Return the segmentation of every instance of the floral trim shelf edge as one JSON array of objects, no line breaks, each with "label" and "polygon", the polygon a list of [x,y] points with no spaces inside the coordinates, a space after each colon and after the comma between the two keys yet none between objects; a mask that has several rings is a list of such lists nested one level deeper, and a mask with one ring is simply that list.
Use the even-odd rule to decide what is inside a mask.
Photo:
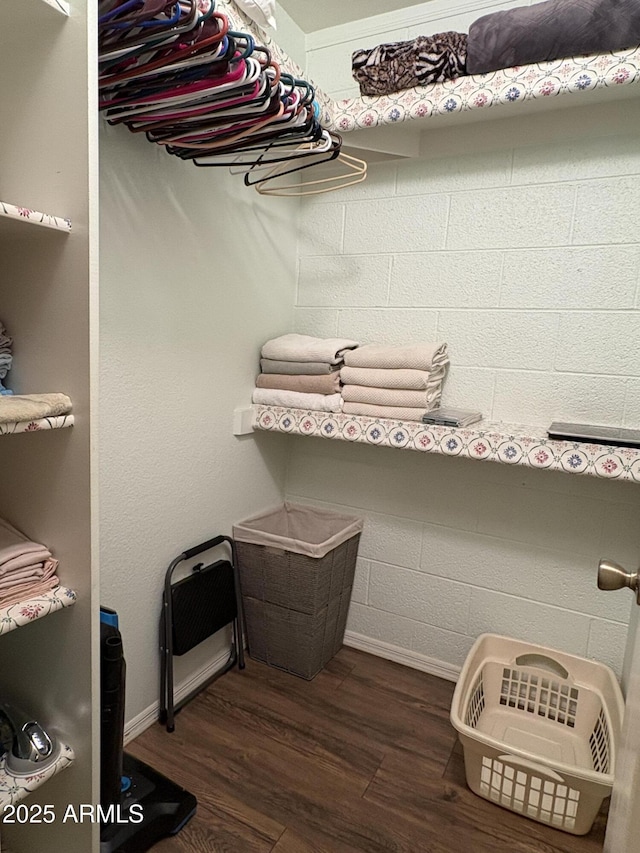
[{"label": "floral trim shelf edge", "polygon": [[12,220],[19,221],[68,233],[71,231],[71,220],[40,212],[29,208],[16,206],[0,200],[0,218],[5,217]]},{"label": "floral trim shelf edge", "polygon": [[62,415],[60,416],[43,418],[30,421],[0,423],[0,435],[14,434],[28,432],[65,428],[73,426],[74,422],[74,415]]},{"label": "floral trim shelf edge", "polygon": [[482,421],[469,427],[460,429],[428,425],[417,422],[403,422],[342,414],[334,414],[256,405],[254,409],[254,428],[261,430],[334,439],[481,460],[485,460],[540,469],[548,469],[603,478],[640,482],[640,450],[620,447],[552,440],[536,433],[538,429],[521,425]]},{"label": "floral trim shelf edge", "polygon": [[504,69],[482,75],[466,76],[447,81],[409,89],[386,96],[349,98],[333,103],[329,118],[328,127],[339,132],[345,132],[413,120],[482,110],[499,105],[513,105],[530,101],[551,102],[557,97],[607,89],[615,95],[615,90],[640,82],[640,47],[610,53],[556,60]]},{"label": "floral trim shelf edge", "polygon": [[6,771],[4,759],[0,759],[0,808],[19,802],[54,776],[72,764],[75,758],[72,748],[61,742],[61,754],[55,763],[43,771],[35,773],[26,777],[15,777]]},{"label": "floral trim shelf edge", "polygon": [[62,609],[75,604],[77,597],[75,591],[65,587],[59,586],[43,594],[11,605],[7,607],[0,607],[0,635],[5,634]]}]

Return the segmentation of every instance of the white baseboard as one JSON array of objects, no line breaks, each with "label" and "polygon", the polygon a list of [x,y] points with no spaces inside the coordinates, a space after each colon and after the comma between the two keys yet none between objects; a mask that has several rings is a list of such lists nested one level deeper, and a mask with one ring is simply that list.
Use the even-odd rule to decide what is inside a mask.
[{"label": "white baseboard", "polygon": [[453,682],[458,680],[461,668],[411,650],[407,650],[382,641],[365,636],[351,631],[346,631],[344,639],[345,645],[401,664]]},{"label": "white baseboard", "polygon": [[[225,650],[207,664],[199,669],[188,678],[179,683],[174,690],[174,700],[176,705],[192,691],[205,682],[223,668],[229,658],[229,650]],[[156,701],[125,724],[124,733],[124,741],[125,745],[138,736],[158,720],[159,712],[159,701]]]},{"label": "white baseboard", "polygon": [[[345,645],[401,664],[453,682],[457,681],[460,672],[460,668],[414,651],[404,649],[351,631],[346,631],[344,641]],[[228,659],[229,650],[224,650],[221,654],[176,686],[174,693],[176,704],[217,672],[223,668]],[[138,736],[158,720],[160,702],[156,701],[125,724],[124,735],[125,745]]]}]

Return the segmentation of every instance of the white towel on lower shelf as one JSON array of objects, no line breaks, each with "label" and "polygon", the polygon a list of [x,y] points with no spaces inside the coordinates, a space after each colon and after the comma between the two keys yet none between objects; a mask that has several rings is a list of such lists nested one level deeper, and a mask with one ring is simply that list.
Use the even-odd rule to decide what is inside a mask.
[{"label": "white towel on lower shelf", "polygon": [[360,403],[345,402],[343,408],[343,413],[368,417],[379,419],[387,419],[397,421],[421,421],[425,412],[425,408],[397,407],[383,406]]},{"label": "white towel on lower shelf", "polygon": [[344,401],[362,403],[373,405],[408,408],[422,408],[424,412],[437,406],[441,396],[441,384],[429,390],[416,390],[381,388],[356,385],[344,385],[341,391]]},{"label": "white towel on lower shelf", "polygon": [[256,388],[253,393],[252,402],[256,404],[263,405],[303,409],[312,411],[335,412],[341,412],[343,401],[339,393],[329,395],[305,393],[285,390]]}]

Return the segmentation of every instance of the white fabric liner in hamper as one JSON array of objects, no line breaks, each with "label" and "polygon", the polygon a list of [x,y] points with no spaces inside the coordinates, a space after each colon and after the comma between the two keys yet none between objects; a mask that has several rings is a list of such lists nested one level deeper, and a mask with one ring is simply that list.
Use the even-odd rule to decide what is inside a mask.
[{"label": "white fabric liner in hamper", "polygon": [[247,519],[233,526],[233,538],[241,542],[285,550],[315,558],[322,558],[330,551],[362,531],[363,527],[363,519],[316,507],[285,502],[284,504]]},{"label": "white fabric liner in hamper", "polygon": [[451,721],[463,745],[467,784],[475,793],[504,807],[572,834],[580,835],[588,833],[603,801],[611,792],[624,710],[624,700],[614,672],[604,664],[548,648],[493,634],[482,634],[476,641],[465,662],[452,699]]}]

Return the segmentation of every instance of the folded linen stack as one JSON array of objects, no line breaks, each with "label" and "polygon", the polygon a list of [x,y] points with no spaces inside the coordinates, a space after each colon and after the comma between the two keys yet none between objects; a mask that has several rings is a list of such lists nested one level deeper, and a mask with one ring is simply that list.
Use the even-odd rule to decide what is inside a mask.
[{"label": "folded linen stack", "polygon": [[254,403],[315,411],[340,412],[343,403],[340,393],[340,370],[345,354],[358,346],[358,342],[344,338],[320,338],[296,334],[287,334],[269,341],[262,347],[261,372],[256,381],[256,388],[252,398]]},{"label": "folded linen stack", "polygon": [[11,395],[12,391],[4,387],[2,382],[6,377],[8,372],[11,368],[12,364],[12,338],[7,335],[5,327],[0,320],[0,395]]},{"label": "folded linen stack", "polygon": [[0,423],[20,422],[37,420],[43,418],[60,416],[68,414],[72,411],[72,401],[67,395],[60,393],[48,393],[49,394],[14,395],[0,400]]},{"label": "folded linen stack", "polygon": [[0,518],[0,607],[4,608],[16,603],[32,598],[58,586],[59,581],[55,574],[58,562],[46,546],[32,541],[6,521]]},{"label": "folded linen stack", "polygon": [[443,383],[449,362],[446,343],[426,343],[397,346],[373,344],[361,346],[356,351],[345,353],[345,365],[341,370],[343,405],[343,413],[398,420],[413,420],[420,421],[425,413],[439,405]]}]

